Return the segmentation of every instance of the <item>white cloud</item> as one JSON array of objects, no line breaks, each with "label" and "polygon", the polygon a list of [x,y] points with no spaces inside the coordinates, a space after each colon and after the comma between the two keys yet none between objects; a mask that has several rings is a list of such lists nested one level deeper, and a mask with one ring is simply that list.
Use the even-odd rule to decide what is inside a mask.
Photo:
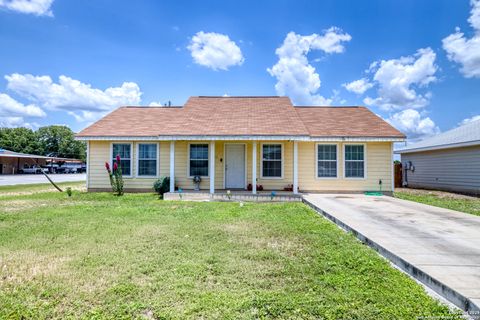
[{"label": "white cloud", "polygon": [[26,14],[33,14],[39,16],[51,16],[52,18],[53,14],[50,8],[54,0],[0,0],[0,8],[6,8],[6,9]]},{"label": "white cloud", "polygon": [[153,101],[151,102],[150,102],[149,106],[163,106],[163,104],[159,102]]},{"label": "white cloud", "polygon": [[408,139],[414,141],[439,133],[440,131],[433,121],[428,117],[423,117],[417,110],[411,109],[407,109],[394,114],[385,121],[389,122],[393,126],[402,132],[406,134]]},{"label": "white cloud", "polygon": [[374,86],[374,84],[369,82],[370,81],[366,78],[361,78],[363,79],[356,80],[349,83],[344,83],[342,86],[346,88],[349,91],[358,94],[362,94]]},{"label": "white cloud", "polygon": [[35,122],[26,122],[24,118],[22,117],[0,117],[0,128],[3,127],[13,128],[18,127],[26,127],[32,129],[36,129],[40,127],[40,124],[39,124]]},{"label": "white cloud", "polygon": [[97,119],[106,113],[122,105],[138,105],[141,100],[141,92],[139,87],[136,83],[130,82],[125,82],[119,87],[111,87],[104,90],[93,88],[89,85],[63,75],[59,77],[58,83],[56,83],[48,76],[34,76],[30,74],[19,74],[15,73],[5,76],[8,89],[46,109],[53,110],[63,110],[77,119],[77,121],[92,121]]},{"label": "white cloud", "polygon": [[459,123],[459,126],[464,125],[470,123],[474,121],[476,121],[480,120],[480,115],[477,115],[469,118],[467,118],[463,120]]},{"label": "white cloud", "polygon": [[267,69],[271,76],[274,76],[277,80],[275,88],[279,95],[286,95],[290,96],[295,104],[329,105],[333,100],[324,97],[317,93],[321,85],[320,77],[316,70],[309,62],[307,56],[311,50],[320,50],[326,53],[340,53],[345,51],[343,43],[351,40],[351,36],[340,29],[332,26],[321,35],[315,34],[305,36],[299,35],[293,32],[288,33],[282,45],[275,50],[279,58],[278,62],[271,68]]},{"label": "white cloud", "polygon": [[468,78],[475,77],[480,77],[480,0],[471,0],[471,15],[468,20],[474,31],[474,35],[470,38],[465,37],[464,33],[460,32],[460,29],[457,27],[454,33],[448,36],[442,40],[443,48],[447,53],[448,59],[462,65],[460,70],[463,75]]},{"label": "white cloud", "polygon": [[17,101],[6,94],[0,93],[0,116],[4,117],[11,116],[17,116],[42,117],[46,116],[45,112],[37,106],[33,104],[25,105]]},{"label": "white cloud", "polygon": [[240,49],[227,35],[211,32],[212,33],[207,33],[200,31],[193,36],[187,48],[190,51],[195,63],[216,70],[228,70],[230,66],[240,65],[244,62],[244,58]]},{"label": "white cloud", "polygon": [[438,79],[434,76],[438,69],[435,63],[436,55],[431,48],[420,49],[412,56],[403,57],[396,59],[377,61],[370,65],[369,72],[374,73],[373,80],[378,85],[377,98],[366,97],[363,102],[370,106],[377,106],[384,110],[415,108],[419,108],[424,107],[428,104],[431,97],[430,93],[421,94],[416,91],[420,88],[424,88]]}]

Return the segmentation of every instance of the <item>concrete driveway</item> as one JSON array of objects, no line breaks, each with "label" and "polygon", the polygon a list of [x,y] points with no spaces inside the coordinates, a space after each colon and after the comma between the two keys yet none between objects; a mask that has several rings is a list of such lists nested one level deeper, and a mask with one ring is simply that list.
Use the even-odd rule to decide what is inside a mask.
[{"label": "concrete driveway", "polygon": [[372,196],[345,194],[308,194],[304,196],[304,201],[344,228],[354,233],[361,240],[374,248],[401,268],[464,310],[480,311],[480,217],[451,210],[431,206],[385,196]]},{"label": "concrete driveway", "polygon": [[[0,175],[0,186],[12,185],[23,184],[28,184],[49,183],[46,177],[42,174],[17,174],[15,175]],[[55,182],[67,182],[82,181],[86,181],[86,174],[52,174],[48,176]]]}]

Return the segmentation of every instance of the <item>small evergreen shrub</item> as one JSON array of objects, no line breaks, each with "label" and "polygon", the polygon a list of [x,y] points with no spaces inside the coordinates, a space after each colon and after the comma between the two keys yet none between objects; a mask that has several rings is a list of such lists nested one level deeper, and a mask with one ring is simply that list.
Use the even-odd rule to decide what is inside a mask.
[{"label": "small evergreen shrub", "polygon": [[161,177],[160,179],[156,180],[153,186],[153,188],[157,194],[158,193],[162,198],[164,194],[164,193],[169,192],[170,184],[170,177]]},{"label": "small evergreen shrub", "polygon": [[69,198],[70,197],[72,196],[72,191],[71,187],[67,187],[66,190],[66,192]]}]

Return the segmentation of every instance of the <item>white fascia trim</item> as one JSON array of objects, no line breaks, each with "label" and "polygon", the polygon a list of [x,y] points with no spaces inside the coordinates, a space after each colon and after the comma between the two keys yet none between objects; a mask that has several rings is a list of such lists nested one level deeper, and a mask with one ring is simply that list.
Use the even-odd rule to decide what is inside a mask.
[{"label": "white fascia trim", "polygon": [[306,141],[323,142],[329,142],[327,141],[334,142],[402,142],[406,140],[407,139],[402,138],[398,138],[378,137],[311,137]]},{"label": "white fascia trim", "polygon": [[156,136],[143,136],[139,137],[129,136],[86,136],[82,137],[75,137],[75,140],[82,141],[159,141],[160,139]]},{"label": "white fascia trim", "polygon": [[90,136],[76,137],[75,140],[86,141],[164,141],[227,141],[225,140],[233,141],[237,140],[258,141],[270,141],[274,140],[281,141],[293,141],[316,142],[340,142],[344,141],[349,142],[402,142],[406,140],[403,138],[375,137],[321,137],[299,136],[273,136],[275,135],[267,136],[243,135],[242,136],[236,135],[221,135],[217,136],[203,135],[193,135],[189,136],[183,135],[178,136],[143,136],[139,137],[131,136]]},{"label": "white fascia trim", "polygon": [[476,141],[472,141],[459,143],[448,144],[435,146],[425,147],[415,148],[411,149],[399,150],[394,151],[395,154],[411,153],[418,152],[435,150],[446,149],[464,147],[479,145],[480,145],[480,140],[474,140]]}]

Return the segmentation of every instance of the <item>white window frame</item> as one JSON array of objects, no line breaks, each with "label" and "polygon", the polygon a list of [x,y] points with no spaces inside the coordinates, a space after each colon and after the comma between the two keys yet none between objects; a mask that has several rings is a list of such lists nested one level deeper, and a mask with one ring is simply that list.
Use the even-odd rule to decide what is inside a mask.
[{"label": "white window frame", "polygon": [[[159,177],[159,173],[160,167],[159,162],[160,164],[160,144],[158,143],[141,142],[137,142],[135,148],[136,146],[136,164],[135,177],[138,178],[155,178]],[[156,155],[156,175],[139,175],[139,164],[140,160],[139,155],[140,155],[139,150],[139,146],[141,145],[155,145],[157,146]],[[151,159],[142,159],[145,160],[153,160]]]},{"label": "white window frame", "polygon": [[126,144],[130,145],[130,174],[128,175],[123,174],[123,171],[122,173],[122,177],[127,178],[132,178],[133,176],[134,167],[133,158],[133,142],[121,141],[114,141],[116,142],[111,142],[110,147],[110,161],[109,161],[112,172],[113,172],[113,165],[114,161],[113,158],[117,156],[115,155],[113,155],[113,145],[116,144]]},{"label": "white window frame", "polygon": [[[339,179],[340,175],[339,174],[340,151],[339,144],[337,143],[326,143],[320,142],[322,143],[316,143],[314,153],[315,151],[315,178],[319,180],[328,180]],[[318,161],[319,163],[318,154],[318,146],[320,146],[321,145],[335,145],[336,147],[336,176],[334,177],[319,177],[318,174]],[[326,160],[329,161],[333,161],[331,160]]]},{"label": "white window frame", "polygon": [[[367,144],[365,143],[345,143],[347,144],[343,144],[343,175],[344,179],[351,180],[366,180],[367,178]],[[359,146],[359,145],[363,146],[364,154],[364,158],[363,162],[364,166],[364,176],[362,177],[346,177],[346,161],[347,163],[346,156],[346,151],[345,153],[346,146]],[[352,160],[347,160],[350,161]],[[355,160],[358,161],[360,160]]]},{"label": "white window frame", "polygon": [[[260,144],[260,175],[261,179],[270,180],[277,180],[284,179],[284,144],[280,142],[266,142]],[[281,176],[279,177],[267,177],[263,176],[263,164],[264,160],[263,155],[263,146],[266,145],[280,145],[281,147]],[[266,161],[270,161],[272,160],[268,160]]]},{"label": "white window frame", "polygon": [[[198,141],[200,142],[192,142],[188,143],[188,156],[187,163],[188,161],[187,168],[187,175],[189,178],[193,178],[195,176],[191,176],[190,173],[190,168],[191,154],[191,150],[190,146],[193,145],[202,145],[206,144],[207,145],[208,159],[208,166],[207,164],[208,170],[208,175],[206,176],[199,176],[202,178],[209,178],[210,176],[210,160],[211,162],[210,155],[210,143],[208,142],[202,142]],[[201,160],[199,159],[194,159],[197,160]]]}]

